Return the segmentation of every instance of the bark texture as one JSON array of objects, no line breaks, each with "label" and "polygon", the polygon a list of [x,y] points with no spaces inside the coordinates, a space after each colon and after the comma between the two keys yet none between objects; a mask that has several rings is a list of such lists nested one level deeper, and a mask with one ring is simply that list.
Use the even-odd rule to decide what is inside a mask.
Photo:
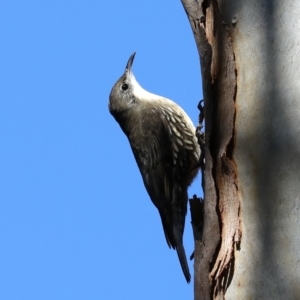
[{"label": "bark texture", "polygon": [[241,235],[239,215],[240,207],[238,193],[237,173],[233,156],[235,141],[235,130],[234,125],[235,121],[236,73],[235,60],[230,33],[227,26],[221,19],[217,1],[204,1],[200,4],[195,1],[189,1],[183,0],[182,2],[192,27],[200,57],[204,100],[205,120],[205,139],[204,202],[204,225],[202,241],[196,241],[195,246],[195,299],[223,299],[227,287],[231,279],[234,266],[234,256],[235,244],[239,244]]}]

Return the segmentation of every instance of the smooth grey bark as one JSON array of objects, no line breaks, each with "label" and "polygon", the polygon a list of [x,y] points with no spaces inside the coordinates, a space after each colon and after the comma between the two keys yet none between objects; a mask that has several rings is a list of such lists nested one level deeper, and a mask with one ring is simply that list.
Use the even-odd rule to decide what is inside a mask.
[{"label": "smooth grey bark", "polygon": [[[203,242],[196,242],[195,259],[195,299],[300,299],[300,82],[299,78],[300,60],[300,2],[289,0],[209,0],[202,1],[182,0],[193,31],[201,62],[202,80],[206,117],[205,189]],[[230,136],[230,127],[232,123],[234,127]],[[236,84],[236,94],[231,93]]]},{"label": "smooth grey bark", "polygon": [[236,23],[231,29],[237,69],[236,126],[236,140],[234,156],[238,169],[238,177],[241,200],[242,241],[240,250],[235,253],[235,269],[232,282],[226,294],[226,299],[300,299],[300,82],[299,78],[300,62],[300,1],[248,0],[230,1],[219,1],[224,20],[230,23],[235,17]]}]

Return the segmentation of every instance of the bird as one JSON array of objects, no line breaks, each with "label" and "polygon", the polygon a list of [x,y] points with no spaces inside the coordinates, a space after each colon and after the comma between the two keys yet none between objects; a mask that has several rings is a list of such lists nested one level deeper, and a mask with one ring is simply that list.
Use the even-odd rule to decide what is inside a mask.
[{"label": "bird", "polygon": [[170,99],[151,93],[142,88],[135,78],[132,67],[136,51],[130,57],[126,65],[125,71],[114,85],[109,96],[109,111],[117,122],[128,139],[146,189],[153,203],[158,210],[161,220],[166,241],[169,247],[176,250],[185,279],[189,283],[191,279],[190,273],[183,244],[183,237],[188,199],[188,188],[196,176],[199,168],[200,148],[197,141],[195,127],[189,117],[181,107]]}]

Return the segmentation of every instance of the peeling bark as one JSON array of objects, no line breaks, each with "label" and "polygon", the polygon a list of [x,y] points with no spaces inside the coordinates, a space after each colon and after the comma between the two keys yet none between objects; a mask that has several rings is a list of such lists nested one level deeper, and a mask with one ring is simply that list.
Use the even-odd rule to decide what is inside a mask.
[{"label": "peeling bark", "polygon": [[235,101],[237,85],[237,75],[231,37],[226,24],[221,20],[217,0],[197,2],[193,0],[181,0],[191,25],[200,57],[204,101],[205,121],[205,159],[204,182],[204,224],[202,242],[195,240],[195,288],[195,299],[223,299],[227,288],[230,283],[234,269],[234,258],[235,244],[239,244],[241,239],[240,218],[239,220],[240,206],[238,192],[237,171],[233,156],[235,141]]}]

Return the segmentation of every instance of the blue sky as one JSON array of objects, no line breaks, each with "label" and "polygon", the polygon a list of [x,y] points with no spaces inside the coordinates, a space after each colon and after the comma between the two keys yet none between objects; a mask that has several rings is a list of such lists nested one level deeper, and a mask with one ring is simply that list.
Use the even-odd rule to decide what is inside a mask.
[{"label": "blue sky", "polygon": [[[133,67],[136,78],[145,89],[172,99],[181,105],[196,124],[198,115],[197,104],[202,97],[198,54],[188,21],[180,1],[51,1],[27,1],[3,0],[0,5],[0,138],[0,300],[71,299],[193,299],[193,284],[186,284],[176,253],[167,247],[159,217],[144,188],[143,183],[126,138],[108,111],[108,97],[112,86],[123,72],[128,58],[133,51],[137,51]],[[189,214],[186,221],[185,244],[187,255],[191,254],[194,248]],[[190,195],[196,193],[201,196],[199,175],[190,190]],[[189,262],[190,268],[193,276],[193,263]]]}]

